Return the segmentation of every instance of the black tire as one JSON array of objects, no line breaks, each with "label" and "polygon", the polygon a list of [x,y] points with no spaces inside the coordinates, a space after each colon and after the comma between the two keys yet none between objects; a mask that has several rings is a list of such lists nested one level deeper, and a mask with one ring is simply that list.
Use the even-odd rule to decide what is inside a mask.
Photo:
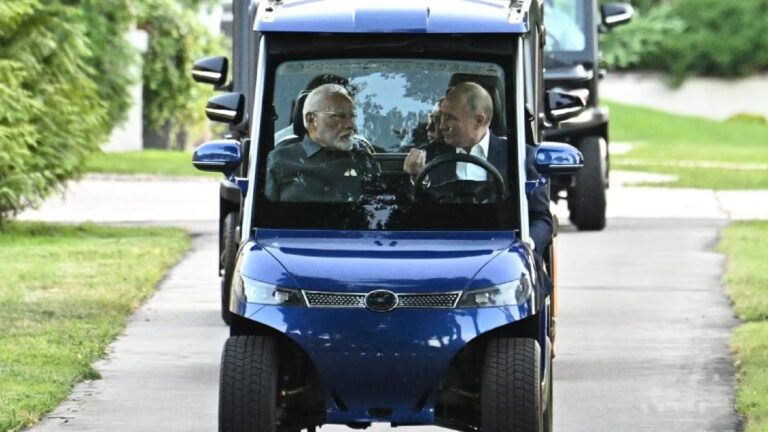
[{"label": "black tire", "polygon": [[540,348],[537,340],[524,338],[501,338],[490,340],[487,347],[485,363],[482,374],[480,401],[481,405],[481,431],[486,432],[542,432],[543,420],[541,406],[540,363]]},{"label": "black tire", "polygon": [[584,165],[575,175],[575,185],[568,189],[568,205],[570,212],[570,221],[581,231],[598,231],[604,229],[606,225],[606,192],[607,162],[601,153],[601,143],[605,141],[601,137],[590,136],[581,140],[578,146],[584,157]]},{"label": "black tire", "polygon": [[277,428],[277,406],[278,376],[277,353],[273,339],[261,336],[234,336],[229,338],[225,344],[221,363],[219,397],[219,432],[275,432]]},{"label": "black tire", "polygon": [[224,272],[221,282],[221,315],[223,320],[227,325],[231,324],[230,300],[231,296],[230,291],[233,276],[238,245],[236,236],[237,232],[237,219],[238,214],[234,211],[226,214],[222,224],[222,238],[221,259]]}]

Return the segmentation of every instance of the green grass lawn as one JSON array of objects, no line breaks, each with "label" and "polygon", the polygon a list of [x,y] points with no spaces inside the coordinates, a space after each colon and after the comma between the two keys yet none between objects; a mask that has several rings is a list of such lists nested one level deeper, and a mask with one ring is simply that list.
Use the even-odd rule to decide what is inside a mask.
[{"label": "green grass lawn", "polygon": [[[670,114],[648,109],[611,102],[607,104],[611,111],[611,141],[632,144],[632,150],[624,155],[612,155],[612,168],[679,175],[679,181],[668,186],[708,188],[718,190],[729,189],[768,189],[768,169],[763,169],[762,165],[768,165],[768,126],[754,122],[727,121],[721,122],[700,118]],[[663,166],[663,164],[681,162],[702,163],[748,164],[753,169],[745,169],[741,167],[689,167]]]},{"label": "green grass lawn", "polygon": [[192,152],[153,150],[143,150],[145,151],[109,153],[101,153],[93,155],[87,162],[86,171],[93,173],[145,174],[176,176],[200,176],[221,177],[221,173],[210,173],[197,170],[192,165]]},{"label": "green grass lawn", "polygon": [[747,322],[736,330],[732,339],[732,345],[736,358],[738,384],[736,392],[737,409],[747,418],[747,432],[762,432],[768,430],[768,248],[764,245],[768,237],[768,220],[757,222],[740,222],[732,224],[723,231],[719,250],[727,255],[727,270],[725,281],[728,293],[732,300],[737,317]]},{"label": "green grass lawn", "polygon": [[9,223],[0,230],[0,350],[0,431],[16,431],[33,424],[43,415],[57,406],[69,393],[78,380],[98,378],[98,374],[90,365],[104,355],[106,347],[123,329],[127,318],[153,291],[167,271],[189,248],[189,235],[178,229],[111,228],[92,225],[74,226],[61,226],[36,223]]}]

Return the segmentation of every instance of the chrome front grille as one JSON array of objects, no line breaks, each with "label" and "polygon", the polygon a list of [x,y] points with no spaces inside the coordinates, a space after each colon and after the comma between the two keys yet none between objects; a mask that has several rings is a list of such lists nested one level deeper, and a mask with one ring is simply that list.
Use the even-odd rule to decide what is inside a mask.
[{"label": "chrome front grille", "polygon": [[438,293],[436,294],[404,294],[399,296],[400,301],[398,307],[417,308],[453,308],[458,300],[460,293]]},{"label": "chrome front grille", "polygon": [[[305,298],[309,307],[354,308],[365,308],[365,293],[344,293],[309,291],[304,291]],[[417,294],[398,294],[399,301],[396,308],[454,308],[461,293],[457,292],[449,293]]]},{"label": "chrome front grille", "polygon": [[365,294],[348,294],[325,292],[316,292],[304,291],[308,305],[311,307],[365,307]]}]

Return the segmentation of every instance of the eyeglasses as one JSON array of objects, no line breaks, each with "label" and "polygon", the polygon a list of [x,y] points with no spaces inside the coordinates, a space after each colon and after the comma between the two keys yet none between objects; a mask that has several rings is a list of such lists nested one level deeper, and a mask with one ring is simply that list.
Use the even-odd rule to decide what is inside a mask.
[{"label": "eyeglasses", "polygon": [[322,111],[316,111],[313,113],[321,114],[325,114],[335,119],[342,120],[354,120],[357,118],[357,114],[354,112],[344,112]]}]

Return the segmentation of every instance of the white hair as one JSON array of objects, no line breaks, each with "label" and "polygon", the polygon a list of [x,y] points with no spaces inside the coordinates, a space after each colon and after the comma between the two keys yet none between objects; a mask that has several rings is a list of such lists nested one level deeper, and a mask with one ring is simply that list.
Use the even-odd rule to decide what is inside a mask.
[{"label": "white hair", "polygon": [[310,92],[305,101],[302,114],[302,117],[305,128],[307,127],[307,114],[311,112],[323,111],[328,109],[327,103],[334,95],[339,94],[351,100],[349,93],[345,87],[337,84],[325,84],[316,88]]}]

